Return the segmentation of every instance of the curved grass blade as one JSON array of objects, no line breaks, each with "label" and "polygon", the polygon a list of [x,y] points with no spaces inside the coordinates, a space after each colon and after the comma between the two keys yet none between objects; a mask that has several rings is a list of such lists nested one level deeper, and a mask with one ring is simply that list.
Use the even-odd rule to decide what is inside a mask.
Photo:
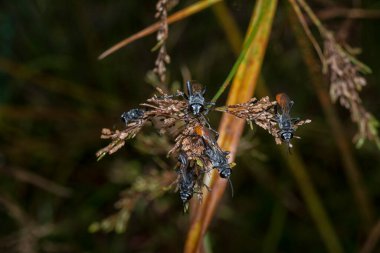
[{"label": "curved grass blade", "polygon": [[[113,53],[133,42],[137,40],[155,32],[160,28],[160,21],[153,24],[119,42],[102,53],[97,59],[101,60]],[[188,7],[173,14],[169,16],[167,20],[168,24],[171,24],[180,20],[184,19],[205,9],[212,5],[221,1],[222,0],[209,0],[205,1],[200,1]]]},{"label": "curved grass blade", "polygon": [[[229,93],[227,104],[244,102],[252,96],[257,82],[265,52],[275,11],[277,4],[277,0],[257,0],[255,10],[252,18],[251,27],[249,30],[245,45],[245,49],[235,65],[236,70],[234,70],[236,74],[232,87]],[[197,207],[189,230],[184,252],[189,253],[193,253],[197,252],[213,216],[214,216],[217,206],[225,190],[228,181],[220,178],[214,170],[211,175],[209,184],[211,188],[211,192],[204,192],[204,198],[202,203]],[[219,139],[219,143],[223,149],[231,151],[230,159],[233,160],[245,123],[245,122],[230,115],[224,114],[219,129],[220,134]],[[233,75],[230,74],[228,78],[232,79]]]}]

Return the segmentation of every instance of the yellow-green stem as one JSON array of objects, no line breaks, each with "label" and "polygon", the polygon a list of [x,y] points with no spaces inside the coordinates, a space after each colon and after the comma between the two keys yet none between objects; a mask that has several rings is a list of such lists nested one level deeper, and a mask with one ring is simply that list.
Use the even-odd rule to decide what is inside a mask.
[{"label": "yellow-green stem", "polygon": [[[245,43],[250,46],[246,51],[246,55],[243,55],[245,59],[240,61],[238,73],[235,77],[233,84],[230,91],[227,103],[239,103],[247,101],[253,94],[260,71],[266,48],[274,15],[277,5],[277,0],[257,0],[254,15],[254,19],[261,22],[255,22],[255,25],[247,37],[251,36],[252,32],[258,31],[251,41],[253,43]],[[189,230],[188,236],[185,247],[185,253],[194,253],[198,251],[202,239],[205,234],[222,196],[225,190],[227,181],[221,178],[214,170],[211,174],[210,184],[211,192],[204,191],[204,198],[197,210],[194,218]],[[219,128],[220,136],[218,142],[222,149],[231,151],[230,161],[233,161],[236,151],[245,123],[245,122],[230,115],[224,114]]]}]

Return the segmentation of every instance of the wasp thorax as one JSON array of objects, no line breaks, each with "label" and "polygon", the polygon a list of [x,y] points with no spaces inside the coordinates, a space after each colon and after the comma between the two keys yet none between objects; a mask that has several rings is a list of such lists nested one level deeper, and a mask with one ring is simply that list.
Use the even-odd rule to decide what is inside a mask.
[{"label": "wasp thorax", "polygon": [[281,125],[281,126],[284,130],[284,127],[286,129],[290,129],[292,126],[290,120],[288,120],[284,119]]}]

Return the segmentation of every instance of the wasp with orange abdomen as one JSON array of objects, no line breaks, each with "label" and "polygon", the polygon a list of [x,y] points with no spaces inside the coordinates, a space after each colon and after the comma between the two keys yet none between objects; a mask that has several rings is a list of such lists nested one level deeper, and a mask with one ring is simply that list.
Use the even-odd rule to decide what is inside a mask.
[{"label": "wasp with orange abdomen", "polygon": [[277,103],[275,107],[275,118],[278,125],[279,130],[278,133],[283,141],[287,143],[288,147],[291,147],[290,141],[294,136],[294,124],[295,124],[301,119],[297,118],[291,118],[290,113],[290,111],[294,103],[285,93],[280,93],[276,95],[276,101]]}]

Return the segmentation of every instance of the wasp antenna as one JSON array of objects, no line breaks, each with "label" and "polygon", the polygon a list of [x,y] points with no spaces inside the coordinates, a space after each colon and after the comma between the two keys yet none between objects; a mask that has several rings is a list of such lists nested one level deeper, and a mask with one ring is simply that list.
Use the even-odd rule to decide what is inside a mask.
[{"label": "wasp antenna", "polygon": [[292,146],[292,145],[289,141],[287,142],[288,150],[289,154],[292,154],[291,150]]},{"label": "wasp antenna", "polygon": [[184,202],[183,210],[184,214],[187,213],[187,212],[189,208],[189,204],[187,201],[185,204]]},{"label": "wasp antenna", "polygon": [[231,191],[231,195],[233,198],[234,194],[234,190],[232,182],[230,178],[228,178],[228,181],[230,185]]},{"label": "wasp antenna", "polygon": [[274,113],[276,116],[279,112],[278,107],[279,106],[277,102],[274,107]]},{"label": "wasp antenna", "polygon": [[293,124],[297,124],[301,119],[298,117],[294,118],[291,119],[291,120]]},{"label": "wasp antenna", "polygon": [[290,101],[289,104],[289,109],[291,109],[294,104],[294,101]]},{"label": "wasp antenna", "polygon": [[191,82],[189,79],[186,83],[186,86],[188,91],[188,95],[189,97],[193,95],[192,92],[191,86]]},{"label": "wasp antenna", "polygon": [[206,87],[205,87],[202,92],[202,94],[203,96],[206,92]]}]

